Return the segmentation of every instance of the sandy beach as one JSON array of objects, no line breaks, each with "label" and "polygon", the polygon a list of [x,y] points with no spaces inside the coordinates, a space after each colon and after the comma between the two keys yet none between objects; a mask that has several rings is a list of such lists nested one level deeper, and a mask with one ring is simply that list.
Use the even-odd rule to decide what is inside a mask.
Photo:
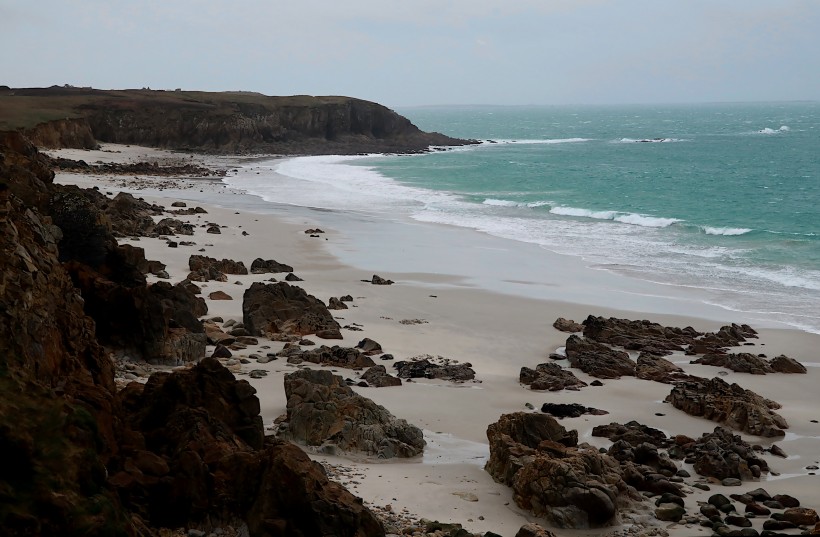
[{"label": "sandy beach", "polygon": [[[429,354],[472,364],[477,379],[461,383],[423,379],[388,388],[353,388],[424,431],[427,444],[423,458],[397,462],[308,452],[372,508],[404,516],[462,523],[467,530],[513,536],[525,522],[544,522],[516,507],[509,488],[497,482],[482,468],[488,457],[487,426],[506,413],[527,410],[528,403],[538,409],[544,402],[577,403],[608,411],[606,415],[562,419],[565,428],[578,430],[580,441],[607,448],[612,442],[589,434],[595,425],[634,420],[673,435],[683,434],[696,438],[716,428],[716,423],[688,415],[663,401],[671,389],[670,385],[630,378],[604,381],[603,386],[556,392],[533,391],[519,383],[520,367],[534,367],[563,347],[568,335],[551,326],[558,316],[581,322],[589,315],[648,320],[666,325],[712,332],[731,322],[749,322],[761,335],[745,351],[773,357],[783,353],[807,366],[806,375],[752,375],[689,362],[691,358],[680,353],[667,357],[690,374],[709,378],[718,375],[784,405],[779,412],[790,424],[786,437],[775,441],[788,455],[786,459],[765,455],[773,474],[735,488],[710,483],[711,492],[690,487],[698,476],[686,465],[693,477],[685,480],[686,502],[690,512],[715,492],[736,493],[762,487],[772,494],[787,493],[801,499],[805,507],[820,508],[820,481],[808,467],[820,463],[820,393],[814,388],[820,379],[820,335],[749,320],[740,314],[704,304],[685,290],[668,288],[585,267],[582,259],[565,257],[527,245],[439,225],[382,221],[374,216],[272,204],[228,187],[219,179],[94,176],[59,173],[56,182],[98,188],[111,196],[122,190],[168,208],[176,200],[203,207],[208,213],[178,217],[195,225],[194,245],[169,248],[165,240],[148,238],[120,240],[144,248],[148,259],[162,260],[173,284],[187,277],[189,255],[197,254],[249,263],[259,257],[293,265],[301,287],[324,302],[349,293],[353,298],[350,309],[333,312],[340,324],[361,330],[342,329],[343,341],[313,341],[354,347],[365,336],[374,340],[398,360]],[[52,156],[105,162],[203,160],[207,165],[228,168],[232,177],[255,173],[256,162],[176,154],[157,150],[105,144],[102,151],[62,150],[49,152]],[[250,364],[232,364],[233,371],[256,387],[266,428],[286,411],[283,377],[297,368],[281,359],[260,365],[252,360]],[[247,274],[200,285],[208,304],[207,318],[242,321],[242,293],[252,282],[269,280],[270,274]],[[260,339],[260,344],[234,354],[235,359],[279,351],[284,343]],[[710,528],[655,522],[674,535],[710,535]],[[557,535],[602,535],[615,529],[585,531],[555,530]],[[380,286],[362,282],[375,274],[396,281],[394,285]],[[649,521],[651,511],[626,514],[624,523]],[[743,435],[747,442],[770,447],[772,439]],[[207,300],[212,291],[225,291],[233,300]],[[221,234],[205,234],[205,223],[219,223]],[[252,379],[246,375],[255,368],[267,371],[265,378]],[[338,369],[336,373],[356,380],[361,372]],[[575,369],[575,376],[588,383],[595,379]],[[318,226],[325,232],[314,237],[304,231]],[[760,530],[763,518],[752,521]]]}]

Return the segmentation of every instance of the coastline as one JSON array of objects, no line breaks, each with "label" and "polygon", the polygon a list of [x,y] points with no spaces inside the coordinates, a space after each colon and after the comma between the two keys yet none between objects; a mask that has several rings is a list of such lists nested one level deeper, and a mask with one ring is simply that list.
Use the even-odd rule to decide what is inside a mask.
[{"label": "coastline", "polygon": [[[163,189],[142,189],[153,180],[140,180],[132,192],[164,206],[179,200],[200,204],[209,212],[201,218],[227,226],[220,235],[195,234],[196,246],[171,249],[160,239],[123,240],[146,249],[146,258],[163,260],[173,283],[186,277],[188,256],[205,246],[206,255],[248,261],[260,256],[293,265],[304,289],[325,301],[331,296],[351,294],[357,307],[341,312],[342,324],[359,323],[362,332],[343,331],[345,345],[351,346],[364,336],[374,339],[399,359],[428,353],[472,363],[480,382],[455,385],[438,381],[413,382],[398,388],[365,388],[356,390],[426,431],[429,452],[421,462],[391,463],[314,455],[316,459],[353,469],[341,480],[371,505],[464,524],[468,529],[511,535],[532,517],[515,508],[509,489],[494,482],[479,464],[480,446],[486,446],[486,427],[504,413],[523,410],[525,402],[579,402],[611,412],[607,415],[564,419],[562,425],[578,429],[582,440],[598,445],[609,443],[587,435],[593,425],[636,420],[671,434],[698,436],[717,425],[682,413],[661,402],[670,386],[633,379],[622,379],[580,392],[536,393],[518,385],[519,368],[534,366],[564,344],[567,335],[551,328],[559,315],[581,321],[589,314],[637,319],[647,318],[668,326],[693,326],[700,330],[714,330],[725,323],[746,321],[733,312],[705,307],[671,307],[677,297],[653,297],[638,285],[627,308],[622,275],[596,279],[591,290],[590,269],[551,253],[541,271],[552,279],[536,283],[528,275],[525,261],[537,248],[442,225],[384,221],[368,216],[274,204],[234,191],[215,180],[173,180],[180,188],[167,188],[168,179],[157,180]],[[820,400],[814,393],[820,359],[813,353],[820,342],[819,335],[750,322],[760,331],[760,351],[772,356],[784,352],[809,366],[809,373],[795,378],[775,375],[759,376],[729,372],[724,378],[778,401],[795,437],[779,441],[791,458],[769,460],[781,478],[744,484],[744,488],[774,487],[808,499],[816,481],[802,467],[814,461],[820,426],[810,422]],[[250,381],[257,388],[266,427],[285,410],[282,376],[294,370],[280,361],[260,366],[270,371],[267,377]],[[233,296],[233,301],[208,301],[209,315],[241,320],[241,291],[262,276],[230,276],[228,283],[209,282],[203,294],[220,289]],[[120,177],[109,179],[60,174],[57,181],[98,185],[103,192],[118,192],[130,181]],[[506,269],[505,280],[495,286],[488,284],[489,276],[463,274],[466,266],[481,266],[489,275]],[[398,282],[384,287],[362,283],[375,271]],[[718,373],[714,367],[685,365],[687,372],[711,376]],[[319,226],[327,232],[319,238],[310,238],[303,230]],[[401,257],[391,257],[384,244],[402,245]],[[697,492],[687,497],[687,506],[707,497]],[[425,324],[400,324],[401,319],[423,319]],[[461,494],[475,494],[479,501],[464,501]],[[680,535],[697,530],[679,525]],[[748,440],[766,445],[768,441],[744,436]],[[562,530],[562,534],[590,534]]]}]

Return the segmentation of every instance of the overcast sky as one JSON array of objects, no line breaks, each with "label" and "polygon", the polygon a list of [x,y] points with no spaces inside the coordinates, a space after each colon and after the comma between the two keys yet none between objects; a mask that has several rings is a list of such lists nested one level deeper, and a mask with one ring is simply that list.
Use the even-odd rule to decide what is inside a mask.
[{"label": "overcast sky", "polygon": [[651,103],[820,99],[820,0],[286,0],[0,0],[0,83],[14,87],[65,84],[103,88],[151,87],[157,89],[248,90],[271,94],[351,95],[395,107],[432,104],[506,104]]}]

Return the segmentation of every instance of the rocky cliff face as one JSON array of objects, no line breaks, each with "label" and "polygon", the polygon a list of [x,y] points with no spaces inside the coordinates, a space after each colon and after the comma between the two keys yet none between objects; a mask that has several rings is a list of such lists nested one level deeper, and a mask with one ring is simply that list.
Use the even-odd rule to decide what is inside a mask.
[{"label": "rocky cliff face", "polygon": [[406,118],[377,103],[346,97],[272,97],[250,93],[169,92],[144,90],[107,91],[64,88],[18,89],[0,99],[16,99],[15,105],[31,107],[38,117],[51,110],[60,107],[77,119],[56,118],[27,128],[26,134],[42,147],[94,147],[96,141],[223,153],[337,154],[373,152],[422,152],[432,145],[463,145],[470,142],[420,130]]},{"label": "rocky cliff face", "polygon": [[[149,290],[127,263],[105,276],[96,270],[110,270],[108,254],[117,247],[98,212],[87,206],[72,220],[62,198],[36,150],[21,135],[0,133],[0,453],[0,526],[4,535],[159,537],[162,528],[199,528],[206,532],[223,524],[241,525],[252,536],[288,536],[337,535],[353,537],[384,536],[382,525],[366,507],[343,487],[328,480],[321,467],[294,446],[264,438],[258,400],[251,385],[238,380],[215,360],[206,359],[186,371],[156,374],[145,386],[133,383],[116,394],[112,361],[97,339],[98,332],[66,267],[75,267],[77,280],[88,277],[96,284],[147,302],[154,295],[163,302],[171,302],[178,324],[186,323],[183,310],[196,310],[196,304],[169,285]],[[75,245],[72,233],[90,231],[100,248],[60,251],[60,244]],[[72,200],[80,202],[80,193],[70,192]],[[117,351],[115,337],[109,347]]]}]

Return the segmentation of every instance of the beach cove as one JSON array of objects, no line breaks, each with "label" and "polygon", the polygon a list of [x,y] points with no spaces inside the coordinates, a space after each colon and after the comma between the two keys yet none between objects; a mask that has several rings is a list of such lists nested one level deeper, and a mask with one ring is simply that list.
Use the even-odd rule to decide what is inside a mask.
[{"label": "beach cove", "polygon": [[[563,349],[568,335],[551,327],[558,316],[582,322],[588,315],[649,320],[666,325],[712,332],[731,322],[751,324],[761,335],[751,348],[770,357],[785,354],[807,365],[807,375],[754,375],[724,371],[723,378],[779,402],[790,429],[777,443],[789,456],[785,459],[766,457],[774,474],[738,488],[711,484],[711,492],[692,489],[685,502],[692,512],[714,492],[734,493],[759,487],[800,497],[806,506],[817,508],[816,477],[806,467],[815,464],[820,427],[815,421],[818,335],[745,318],[743,314],[708,305],[692,293],[585,266],[582,259],[554,254],[536,246],[445,225],[410,221],[390,214],[337,211],[314,207],[271,203],[242,192],[242,177],[270,173],[271,163],[258,161],[204,160],[232,170],[226,184],[216,179],[138,179],[60,174],[56,180],[113,193],[127,191],[168,208],[176,200],[203,207],[208,214],[184,217],[199,227],[201,221],[218,222],[222,233],[205,235],[197,226],[191,246],[168,247],[164,239],[123,240],[145,249],[147,259],[162,260],[172,283],[186,278],[189,256],[204,248],[204,255],[249,262],[259,257],[292,265],[303,289],[327,303],[330,297],[351,295],[353,308],[334,312],[340,324],[361,330],[342,330],[342,345],[351,347],[367,336],[398,360],[429,354],[472,365],[476,381],[420,380],[391,388],[353,388],[424,431],[427,444],[424,457],[403,462],[387,462],[359,457],[310,453],[335,471],[339,479],[377,511],[460,523],[471,531],[489,531],[511,536],[525,523],[539,520],[516,506],[509,488],[496,482],[482,468],[488,457],[486,427],[504,414],[547,403],[581,403],[610,413],[561,420],[566,429],[577,429],[581,441],[605,448],[610,442],[590,435],[592,426],[634,420],[672,435],[683,434],[696,438],[714,428],[716,423],[687,415],[663,402],[670,385],[631,378],[607,380],[603,386],[556,392],[532,391],[519,383],[519,370],[547,361],[547,355]],[[264,424],[269,428],[287,410],[282,378],[297,369],[281,360],[260,364],[233,364],[241,378],[252,369],[266,369],[265,377],[250,380],[260,399]],[[252,282],[268,279],[259,275],[229,276],[228,281],[203,284],[203,295],[222,290],[233,300],[208,300],[208,317],[242,321],[241,292]],[[61,157],[94,161],[107,158],[143,160],[162,156],[164,152],[105,145],[106,152],[60,150]],[[688,356],[669,357],[689,374],[710,377],[718,373],[715,367],[689,364]],[[667,530],[680,535],[709,534],[709,529],[677,523]],[[277,351],[283,344],[263,340],[269,349],[249,347],[234,357]],[[364,283],[375,273],[396,282],[388,287]],[[651,518],[649,511],[632,513],[633,522],[645,522]],[[747,441],[770,446],[773,441],[749,435]],[[575,370],[578,377],[590,384],[595,379]],[[555,530],[560,536],[581,531]],[[325,233],[304,233],[320,227]]]}]

